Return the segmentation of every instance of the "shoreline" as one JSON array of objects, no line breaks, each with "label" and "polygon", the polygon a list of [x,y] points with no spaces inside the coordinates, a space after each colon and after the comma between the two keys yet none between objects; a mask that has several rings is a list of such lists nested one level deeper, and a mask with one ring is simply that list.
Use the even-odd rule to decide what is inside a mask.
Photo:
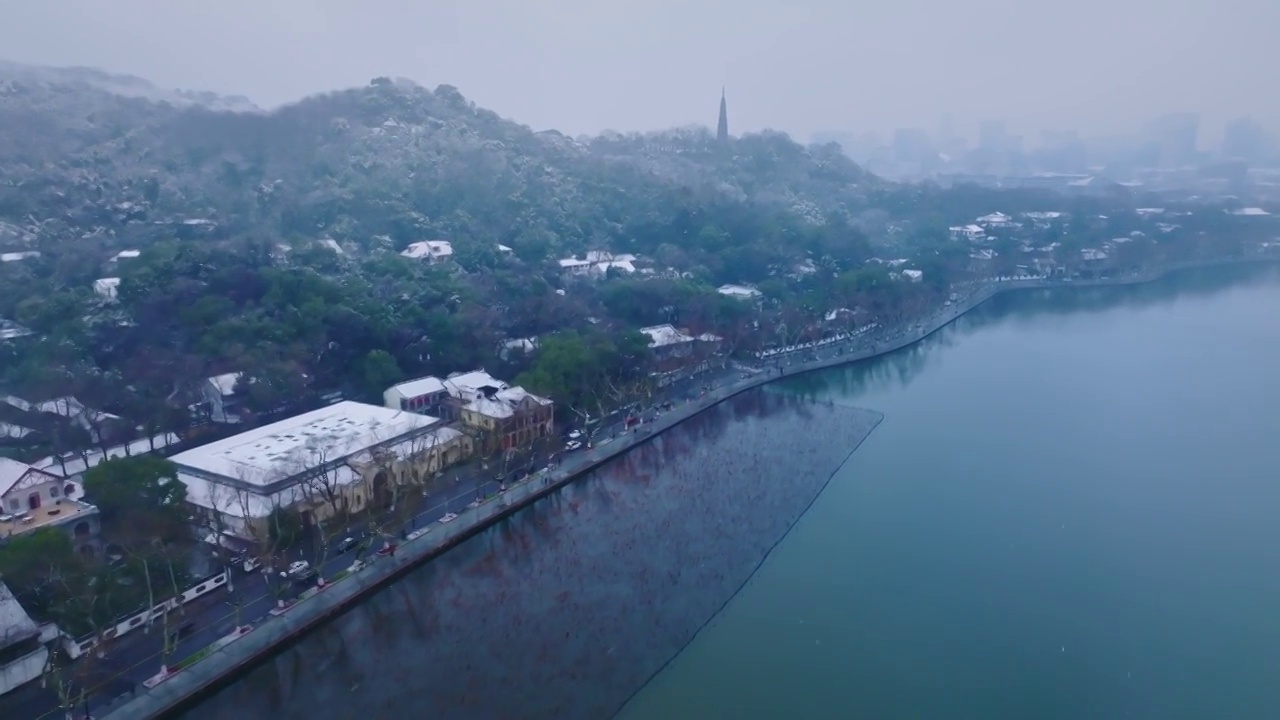
[{"label": "shoreline", "polygon": [[128,720],[174,716],[237,680],[242,674],[265,661],[357,603],[458,544],[652,438],[726,400],[784,378],[871,359],[901,350],[922,340],[1001,293],[1021,290],[1138,285],[1153,282],[1179,271],[1220,266],[1275,263],[1280,257],[1261,256],[1208,261],[1177,263],[1139,275],[1086,281],[1042,280],[1018,280],[985,284],[940,312],[916,322],[907,331],[866,348],[803,362],[788,359],[804,351],[798,350],[759,361],[761,371],[711,391],[660,416],[641,431],[626,433],[572,459],[552,473],[537,473],[510,487],[505,493],[446,522],[432,522],[427,528],[411,533],[392,557],[383,557],[257,627],[237,640],[138,696],[106,709],[100,716],[109,720]]}]

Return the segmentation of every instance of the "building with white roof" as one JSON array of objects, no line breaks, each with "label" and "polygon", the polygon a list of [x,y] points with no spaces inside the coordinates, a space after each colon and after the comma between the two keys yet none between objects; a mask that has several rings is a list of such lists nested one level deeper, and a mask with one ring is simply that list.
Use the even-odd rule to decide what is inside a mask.
[{"label": "building with white roof", "polygon": [[441,262],[452,259],[453,251],[451,242],[443,240],[430,240],[412,243],[400,254],[405,257],[425,260],[429,262]]},{"label": "building with white roof", "polygon": [[639,332],[649,338],[648,345],[658,359],[684,356],[691,353],[695,342],[694,337],[681,331],[670,324],[664,324],[641,328]]},{"label": "building with white roof", "polygon": [[120,278],[102,278],[95,281],[93,287],[95,293],[107,300],[116,300],[118,293],[118,288],[121,282]]},{"label": "building with white roof", "polygon": [[17,600],[4,582],[0,580],[0,696],[5,694],[29,682],[36,680],[43,674],[48,657],[48,650],[41,642],[41,631]]},{"label": "building with white roof", "polygon": [[211,526],[252,541],[265,538],[266,520],[275,509],[290,508],[301,512],[305,522],[322,521],[342,512],[358,513],[371,506],[386,504],[395,497],[395,487],[424,481],[436,472],[467,457],[473,448],[469,436],[440,424],[438,418],[349,401],[344,401],[186,451],[170,458],[178,467],[178,478],[187,486],[187,500]]},{"label": "building with white roof", "polygon": [[558,260],[558,265],[564,273],[574,275],[593,275],[604,276],[611,268],[630,274],[636,272],[636,268],[634,264],[638,258],[631,254],[614,254],[607,251],[588,251],[584,259],[578,259],[574,256]]},{"label": "building with white roof", "polygon": [[140,251],[135,249],[131,249],[127,250],[122,250],[110,259],[110,262],[117,262],[126,259],[134,259],[140,257]]},{"label": "building with white roof", "polygon": [[760,297],[763,294],[758,290],[750,286],[737,284],[725,284],[716,289],[719,294],[740,299],[752,299]]},{"label": "building with white roof", "polygon": [[411,412],[438,415],[442,404],[448,395],[443,382],[438,378],[430,376],[400,383],[389,388],[384,393],[384,407]]},{"label": "building with white roof", "polygon": [[974,224],[967,224],[969,225],[949,227],[949,231],[950,235],[953,240],[966,240],[972,242],[979,241],[985,238],[985,231],[981,226]]},{"label": "building with white roof", "polygon": [[460,421],[467,429],[480,437],[486,449],[518,447],[553,433],[554,402],[549,399],[539,396],[495,378],[482,369],[453,373],[446,378],[426,377],[401,383],[383,393],[386,407],[402,409],[411,412],[432,412],[449,421]]},{"label": "building with white roof", "polygon": [[0,253],[0,262],[16,262],[32,258],[40,257],[41,253],[38,251],[23,251],[17,252]]},{"label": "building with white roof", "polygon": [[1003,226],[1012,224],[1012,218],[1004,213],[998,212],[978,217],[975,222],[982,225],[991,226]]},{"label": "building with white roof", "polygon": [[209,409],[209,417],[214,423],[236,424],[241,422],[240,412],[241,398],[236,397],[236,388],[242,376],[241,372],[232,372],[218,375],[207,378],[201,386],[201,394]]},{"label": "building with white roof", "polygon": [[79,500],[80,488],[54,473],[0,456],[0,539],[23,534],[45,527],[62,527],[80,547],[92,548],[99,531],[98,508]]}]

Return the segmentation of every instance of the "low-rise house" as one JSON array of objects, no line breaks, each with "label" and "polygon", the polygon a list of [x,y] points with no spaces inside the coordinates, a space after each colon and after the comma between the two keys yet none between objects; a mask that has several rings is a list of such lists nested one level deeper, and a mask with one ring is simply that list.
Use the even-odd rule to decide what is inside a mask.
[{"label": "low-rise house", "polygon": [[32,463],[32,467],[61,477],[66,483],[64,490],[66,496],[78,500],[84,495],[81,484],[84,473],[106,459],[140,456],[179,444],[180,437],[173,433],[166,433],[108,447],[105,452],[100,449],[89,449],[49,456]]},{"label": "low-rise house", "polygon": [[539,346],[537,337],[511,339],[503,342],[499,352],[499,356],[503,361],[507,360],[513,356],[526,355],[534,352]]},{"label": "low-rise house", "polygon": [[0,579],[0,695],[4,695],[40,677],[44,671],[48,657],[48,650],[42,642],[40,629],[25,611],[4,582]]},{"label": "low-rise house", "polygon": [[344,401],[171,456],[187,489],[187,501],[208,526],[253,542],[267,537],[269,515],[279,509],[297,510],[308,525],[327,520],[342,512],[359,513],[371,507],[384,507],[395,501],[398,487],[422,483],[437,472],[471,455],[472,441],[466,434],[442,425],[438,418],[349,401]]},{"label": "low-rise house", "polygon": [[591,275],[604,276],[611,268],[629,274],[636,272],[636,268],[634,264],[637,260],[637,256],[630,254],[615,254],[605,251],[588,251],[584,259],[578,259],[574,256],[558,260],[558,264],[563,273],[571,275]]},{"label": "low-rise house", "polygon": [[100,528],[97,508],[76,498],[82,492],[78,486],[53,473],[7,458],[0,457],[0,538],[24,534],[43,527],[60,527],[69,533],[82,552],[92,553]]},{"label": "low-rise house", "polygon": [[388,408],[417,413],[443,417],[442,407],[449,396],[443,381],[438,378],[429,376],[400,383],[384,391],[384,406]]},{"label": "low-rise house", "polygon": [[642,328],[638,331],[649,338],[648,346],[659,361],[675,357],[685,357],[692,353],[696,338],[681,331],[670,324],[664,324]]},{"label": "low-rise house", "polygon": [[127,250],[122,250],[110,259],[110,262],[116,262],[127,259],[134,259],[140,257],[140,251],[135,249],[131,249]]},{"label": "low-rise house", "polygon": [[461,418],[465,425],[480,432],[482,445],[488,450],[508,450],[525,446],[538,439],[551,436],[554,431],[554,408],[552,400],[531,393],[519,386],[511,386],[494,392],[478,391],[472,398],[460,406]]},{"label": "low-rise house", "polygon": [[240,372],[231,372],[209,377],[201,384],[201,396],[209,408],[210,418],[215,423],[233,424],[240,423],[242,419],[240,416],[242,400],[236,393],[237,386],[242,376]]},{"label": "low-rise house", "polygon": [[12,340],[32,335],[32,331],[13,321],[2,318],[0,318],[0,341]]},{"label": "low-rise house", "polygon": [[108,301],[113,301],[117,299],[119,286],[121,281],[117,276],[112,278],[100,278],[94,282],[93,289],[96,294]]},{"label": "low-rise house", "polygon": [[408,258],[425,260],[432,263],[446,261],[452,259],[453,253],[451,242],[443,240],[431,240],[412,243],[400,254]]},{"label": "low-rise house", "polygon": [[753,299],[761,297],[762,293],[754,287],[738,284],[725,284],[716,289],[718,293],[729,297],[740,299]]},{"label": "low-rise house", "polygon": [[1011,217],[1000,212],[996,212],[977,218],[975,222],[986,227],[1002,227],[1010,225],[1014,222]]},{"label": "low-rise house", "polygon": [[23,251],[17,252],[0,253],[0,262],[17,262],[28,259],[40,257],[41,253],[38,251]]},{"label": "low-rise house", "polygon": [[920,282],[923,277],[923,272],[915,269],[906,269],[901,272],[902,276],[909,281],[914,282]]},{"label": "low-rise house", "polygon": [[522,388],[497,379],[482,370],[454,373],[445,378],[426,377],[398,384],[384,392],[384,402],[387,407],[413,412],[433,412],[447,421],[458,422],[481,437],[482,443],[486,450],[515,448],[553,433],[554,403],[549,399],[538,396]]},{"label": "low-rise house", "polygon": [[979,241],[985,238],[985,231],[981,226],[974,224],[970,224],[963,226],[956,226],[949,228],[950,235],[953,240],[963,240],[971,242]]}]

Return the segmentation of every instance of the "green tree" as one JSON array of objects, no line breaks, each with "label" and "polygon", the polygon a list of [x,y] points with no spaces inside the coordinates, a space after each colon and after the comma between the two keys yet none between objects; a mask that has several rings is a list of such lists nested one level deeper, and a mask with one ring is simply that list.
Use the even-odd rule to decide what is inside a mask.
[{"label": "green tree", "polygon": [[384,350],[372,350],[366,356],[363,362],[363,370],[362,375],[366,391],[371,397],[381,398],[383,392],[388,388],[403,380],[405,376],[398,363],[392,355]]},{"label": "green tree", "polygon": [[106,534],[131,545],[134,541],[154,539],[164,543],[178,542],[189,537],[189,511],[186,503],[187,487],[177,478],[177,467],[169,460],[152,455],[112,458],[91,468],[84,476],[85,495],[99,508]]},{"label": "green tree", "polygon": [[46,527],[14,537],[0,545],[0,576],[24,608],[40,619],[50,619],[68,598],[69,588],[77,586],[88,570],[74,550],[70,537],[61,529]]}]

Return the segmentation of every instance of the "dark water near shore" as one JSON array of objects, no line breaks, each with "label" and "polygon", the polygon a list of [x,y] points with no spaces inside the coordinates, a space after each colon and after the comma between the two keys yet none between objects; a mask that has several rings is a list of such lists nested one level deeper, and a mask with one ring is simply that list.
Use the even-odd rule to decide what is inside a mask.
[{"label": "dark water near shore", "polygon": [[608,718],[697,632],[749,578],[770,549],[796,521],[838,467],[881,420],[878,413],[761,390],[739,396],[687,422],[435,560],[255,671],[185,716],[192,719],[378,718]]},{"label": "dark water near shore", "polygon": [[1280,272],[1275,267],[1191,272],[1139,287],[1006,294],[914,348],[877,361],[798,379],[785,386],[790,392],[882,410],[886,419],[742,592],[620,715],[621,719],[916,718],[1011,720],[1054,718],[1280,718]]}]

